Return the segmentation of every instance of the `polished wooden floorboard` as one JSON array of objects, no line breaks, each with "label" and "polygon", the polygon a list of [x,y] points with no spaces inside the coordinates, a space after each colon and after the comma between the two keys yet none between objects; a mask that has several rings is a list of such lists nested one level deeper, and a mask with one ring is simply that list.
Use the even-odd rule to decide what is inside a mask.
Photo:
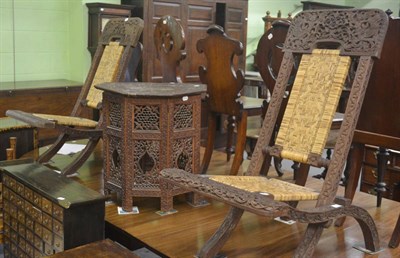
[{"label": "polished wooden floorboard", "polygon": [[[162,217],[155,213],[159,210],[159,198],[134,198],[134,205],[138,206],[140,213],[135,215],[117,215],[117,205],[111,204],[106,205],[106,220],[169,257],[192,257],[197,251],[214,232],[225,216],[228,206],[216,201],[211,201],[209,206],[194,208],[187,204],[183,195],[174,198],[174,207],[179,211],[174,214]],[[381,208],[376,208],[376,197],[358,191],[353,202],[366,209],[375,219],[381,239],[381,245],[384,250],[378,254],[368,256],[352,247],[358,243],[363,247],[363,240],[361,230],[354,219],[348,218],[342,228],[332,226],[325,230],[314,253],[314,257],[400,257],[400,248],[394,249],[386,247],[400,212],[400,203],[384,199]],[[287,225],[270,219],[245,212],[238,226],[222,250],[222,253],[230,257],[291,257],[300,241],[307,225],[299,223],[292,225]],[[101,154],[97,151],[82,168],[74,179],[98,191],[102,191],[101,168]],[[226,154],[214,152],[209,171],[214,174],[228,173],[230,166],[226,162]],[[322,184],[319,180],[310,178],[307,183],[310,188],[317,188]],[[60,165],[65,164],[67,158],[58,156],[53,159],[54,164]],[[301,208],[314,203],[302,204]],[[244,162],[243,168],[247,166],[248,162]],[[276,176],[275,172],[269,174]]]}]

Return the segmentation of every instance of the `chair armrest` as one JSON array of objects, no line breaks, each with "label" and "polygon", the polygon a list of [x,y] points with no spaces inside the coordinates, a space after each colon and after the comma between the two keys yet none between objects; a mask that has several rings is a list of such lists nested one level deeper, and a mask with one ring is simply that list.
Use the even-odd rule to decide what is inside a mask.
[{"label": "chair armrest", "polygon": [[16,110],[7,110],[6,113],[7,116],[12,117],[16,119],[31,125],[35,127],[44,128],[55,128],[56,123],[53,121],[35,116],[34,114],[28,113],[22,111]]}]

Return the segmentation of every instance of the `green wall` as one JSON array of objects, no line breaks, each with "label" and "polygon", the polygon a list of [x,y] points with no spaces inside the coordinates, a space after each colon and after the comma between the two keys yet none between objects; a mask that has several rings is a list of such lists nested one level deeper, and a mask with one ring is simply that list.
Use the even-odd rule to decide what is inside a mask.
[{"label": "green wall", "polygon": [[[85,79],[90,62],[90,55],[87,49],[87,33],[88,21],[86,3],[98,1],[78,0],[0,0],[0,82],[63,79],[73,80],[81,82]],[[102,0],[103,2],[120,4],[120,0]]]}]

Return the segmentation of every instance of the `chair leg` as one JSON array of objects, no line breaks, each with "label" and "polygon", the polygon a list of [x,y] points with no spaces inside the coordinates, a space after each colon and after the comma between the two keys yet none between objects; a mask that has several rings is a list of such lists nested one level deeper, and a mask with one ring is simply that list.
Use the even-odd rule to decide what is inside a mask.
[{"label": "chair leg", "polygon": [[75,173],[84,163],[89,157],[92,153],[97,145],[97,144],[100,139],[101,138],[96,138],[94,139],[90,139],[86,146],[74,160],[73,162],[69,163],[66,167],[62,169],[62,174],[67,175],[69,175]]},{"label": "chair leg", "polygon": [[295,184],[302,186],[305,186],[305,184],[307,180],[309,172],[310,166],[311,165],[305,164],[300,164],[299,167],[296,172],[297,173],[296,177]]},{"label": "chair leg", "polygon": [[380,207],[381,205],[382,200],[384,192],[386,192],[386,184],[384,181],[384,175],[386,171],[387,167],[387,163],[389,158],[390,153],[389,155],[388,149],[379,147],[377,154],[377,174],[378,174],[377,178],[377,182],[375,188],[375,189],[377,193],[377,207]]},{"label": "chair leg", "polygon": [[[364,156],[365,149],[365,145],[363,144],[354,143],[348,155],[348,160],[351,164],[347,164],[346,169],[347,169],[346,174],[348,174],[348,178],[346,181],[345,192],[344,197],[350,200],[353,200],[358,184],[361,171],[362,160]],[[335,222],[335,226],[342,226],[345,220],[345,217],[340,217]]]},{"label": "chair leg", "polygon": [[274,163],[274,166],[277,173],[279,177],[283,176],[282,165],[282,159],[275,157],[273,159]]},{"label": "chair leg", "polygon": [[364,209],[360,207],[354,206],[349,206],[348,211],[349,209],[348,216],[349,215],[355,218],[359,224],[363,233],[365,245],[365,247],[368,251],[375,252],[379,251],[380,247],[379,244],[379,237],[377,229],[374,221],[370,214]]},{"label": "chair leg", "polygon": [[389,247],[395,248],[399,246],[400,240],[400,214],[396,224],[395,228],[393,232],[389,243]]},{"label": "chair leg", "polygon": [[39,156],[37,161],[40,163],[45,163],[49,161],[61,148],[64,144],[65,142],[69,140],[69,136],[68,135],[63,133],[57,139],[49,148],[49,149],[45,151],[42,155]]},{"label": "chair leg", "polygon": [[[300,164],[299,162],[299,166],[296,172],[297,173],[296,177],[295,184],[302,186],[305,186],[308,176],[310,167],[310,165],[306,164]],[[293,207],[297,207],[298,203],[298,201],[290,201],[289,204]]]},{"label": "chair leg", "polygon": [[227,141],[226,148],[227,160],[229,163],[232,153],[234,153],[234,148],[233,150],[232,146],[234,135],[235,120],[236,120],[234,116],[228,116],[227,123],[228,121],[227,128]]},{"label": "chair leg", "polygon": [[209,113],[208,121],[207,142],[207,143],[203,157],[200,172],[201,170],[201,174],[206,174],[211,158],[213,152],[215,139],[216,131],[216,114],[214,113]]},{"label": "chair leg", "polygon": [[237,133],[235,149],[235,153],[234,158],[230,172],[230,175],[237,175],[238,172],[241,165],[243,161],[243,153],[245,149],[246,141],[247,120],[247,112],[243,112],[240,118],[237,122]]},{"label": "chair leg", "polygon": [[200,258],[210,258],[215,257],[222,247],[226,242],[240,220],[240,219],[243,214],[244,210],[235,207],[231,207],[229,211],[222,224],[214,234],[201,249],[196,256]]},{"label": "chair leg", "polygon": [[318,223],[316,224],[309,224],[301,242],[298,246],[293,257],[298,258],[308,257],[312,257],[315,247],[317,244],[322,234],[324,227],[324,223]]}]

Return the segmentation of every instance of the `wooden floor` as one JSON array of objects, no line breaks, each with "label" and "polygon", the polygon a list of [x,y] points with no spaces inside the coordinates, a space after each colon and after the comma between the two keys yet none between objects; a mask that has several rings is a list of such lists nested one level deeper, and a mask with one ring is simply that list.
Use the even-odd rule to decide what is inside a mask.
[{"label": "wooden floor", "polygon": [[[134,198],[134,205],[138,206],[140,213],[135,215],[117,215],[117,205],[112,204],[106,205],[106,220],[148,245],[169,257],[192,257],[197,251],[213,233],[220,224],[226,213],[228,206],[215,201],[210,201],[210,205],[204,207],[194,208],[187,204],[182,196],[175,198],[174,206],[179,212],[174,214],[162,217],[155,213],[159,210],[159,200],[155,198]],[[354,203],[366,209],[375,219],[381,239],[382,252],[374,255],[366,255],[352,247],[356,244],[363,244],[362,234],[355,220],[348,218],[342,228],[331,227],[325,230],[313,256],[316,257],[400,257],[400,248],[394,249],[386,247],[400,212],[400,203],[384,199],[381,208],[376,208],[376,197],[358,191],[355,198]],[[291,257],[305,230],[306,225],[298,223],[293,225],[288,225],[249,213],[245,212],[240,223],[221,252],[229,257]],[[74,179],[98,191],[102,191],[101,170],[101,155],[98,151],[84,166]],[[225,155],[221,153],[215,153],[209,168],[210,173],[219,174],[229,170],[229,165],[225,160]],[[317,188],[321,185],[321,181],[311,178],[307,182],[308,187]],[[54,164],[65,164],[66,156],[53,158]],[[300,206],[313,205],[311,203]],[[245,162],[244,167],[249,164]]]}]

